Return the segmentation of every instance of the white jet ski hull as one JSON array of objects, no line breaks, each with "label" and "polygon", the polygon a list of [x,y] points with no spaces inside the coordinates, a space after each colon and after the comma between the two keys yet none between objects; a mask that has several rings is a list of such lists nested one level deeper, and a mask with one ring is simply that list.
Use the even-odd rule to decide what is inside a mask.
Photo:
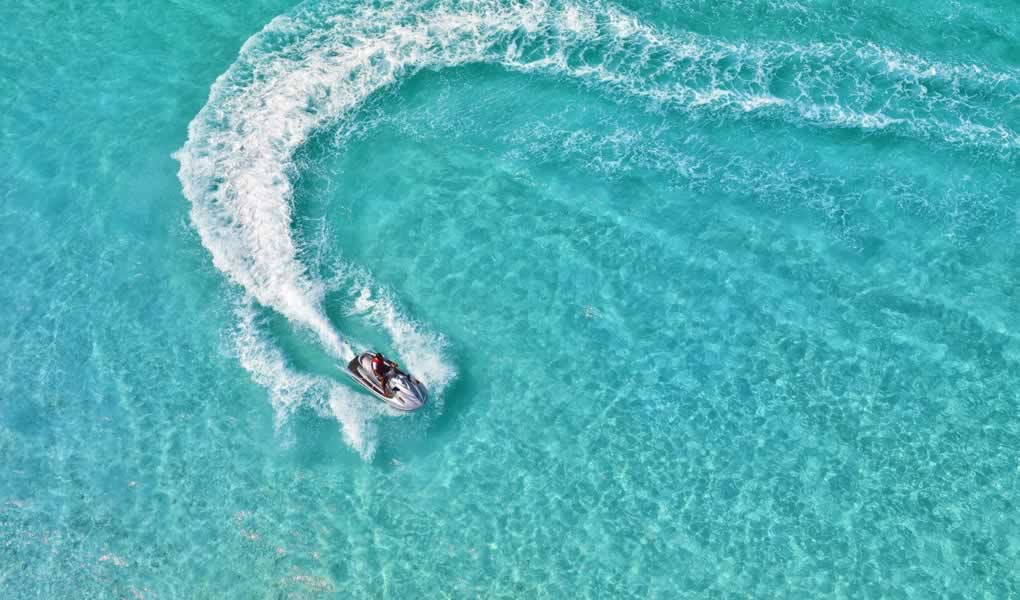
[{"label": "white jet ski hull", "polygon": [[421,382],[407,374],[399,371],[389,379],[389,390],[384,390],[381,383],[374,374],[372,368],[372,354],[367,352],[357,356],[348,363],[346,370],[349,375],[373,395],[395,409],[409,412],[420,408],[427,402],[427,390]]}]

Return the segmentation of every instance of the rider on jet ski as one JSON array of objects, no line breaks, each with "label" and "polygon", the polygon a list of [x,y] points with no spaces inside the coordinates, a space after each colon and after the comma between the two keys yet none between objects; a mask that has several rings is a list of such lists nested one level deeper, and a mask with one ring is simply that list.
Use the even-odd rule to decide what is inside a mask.
[{"label": "rider on jet ski", "polygon": [[374,373],[378,378],[386,395],[390,394],[389,385],[389,378],[397,373],[398,365],[394,362],[387,359],[379,353],[374,353],[372,359],[372,366]]},{"label": "rider on jet ski", "polygon": [[417,410],[426,404],[429,394],[423,383],[400,369],[396,363],[387,359],[381,354],[371,351],[365,351],[357,355],[348,362],[345,370],[358,383],[363,386],[372,394],[394,409],[407,412]]}]

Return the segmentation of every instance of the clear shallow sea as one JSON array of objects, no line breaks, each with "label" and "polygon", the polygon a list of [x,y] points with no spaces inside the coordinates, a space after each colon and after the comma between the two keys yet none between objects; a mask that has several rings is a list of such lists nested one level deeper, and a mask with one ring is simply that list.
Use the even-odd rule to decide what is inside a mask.
[{"label": "clear shallow sea", "polygon": [[[1020,594],[1020,283],[1020,13],[1013,2],[379,2],[99,2],[49,6],[13,1],[0,8],[0,276],[0,598],[745,598],[1005,598]],[[435,402],[418,415],[396,416],[350,386],[335,364],[364,346],[390,352],[433,387]]]}]

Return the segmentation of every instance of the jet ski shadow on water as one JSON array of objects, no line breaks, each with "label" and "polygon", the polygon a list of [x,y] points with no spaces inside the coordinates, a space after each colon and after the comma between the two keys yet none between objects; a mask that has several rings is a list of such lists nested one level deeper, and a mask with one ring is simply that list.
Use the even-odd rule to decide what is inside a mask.
[{"label": "jet ski shadow on water", "polygon": [[423,384],[415,378],[400,370],[397,364],[386,359],[379,353],[363,352],[350,361],[345,369],[355,380],[375,396],[393,408],[403,411],[413,411],[422,407],[427,402],[427,390]]}]

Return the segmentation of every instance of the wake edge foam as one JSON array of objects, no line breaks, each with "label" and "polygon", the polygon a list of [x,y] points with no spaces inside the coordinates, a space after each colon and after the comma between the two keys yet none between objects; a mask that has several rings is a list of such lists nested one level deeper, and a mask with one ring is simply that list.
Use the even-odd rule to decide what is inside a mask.
[{"label": "wake edge foam", "polygon": [[[848,42],[802,46],[785,43],[733,44],[692,34],[658,31],[619,9],[602,4],[506,3],[484,2],[401,2],[355,9],[342,3],[306,4],[292,15],[279,17],[245,43],[236,62],[212,86],[209,100],[189,125],[187,142],[176,154],[184,194],[192,204],[191,219],[216,267],[262,305],[278,311],[291,322],[315,333],[325,348],[341,361],[353,357],[354,348],[327,319],[322,308],[326,285],[301,263],[292,230],[294,154],[313,132],[343,120],[375,92],[423,69],[436,69],[476,62],[496,63],[513,70],[568,78],[606,93],[642,98],[658,109],[739,118],[749,114],[809,126],[891,130],[899,134],[1014,156],[1020,140],[1006,108],[1019,92],[1017,73],[991,73],[964,66],[939,64],[871,45]],[[410,340],[404,361],[426,381],[438,371],[438,388],[453,376],[434,340],[401,317],[398,310],[380,309],[374,321],[389,332],[400,352],[403,340]],[[280,391],[273,403],[287,404],[287,386],[280,386],[282,362],[275,360],[241,360],[257,382]],[[362,307],[388,307],[367,296],[359,301]],[[346,427],[361,418],[336,415]],[[992,101],[974,104],[974,94]]]}]

